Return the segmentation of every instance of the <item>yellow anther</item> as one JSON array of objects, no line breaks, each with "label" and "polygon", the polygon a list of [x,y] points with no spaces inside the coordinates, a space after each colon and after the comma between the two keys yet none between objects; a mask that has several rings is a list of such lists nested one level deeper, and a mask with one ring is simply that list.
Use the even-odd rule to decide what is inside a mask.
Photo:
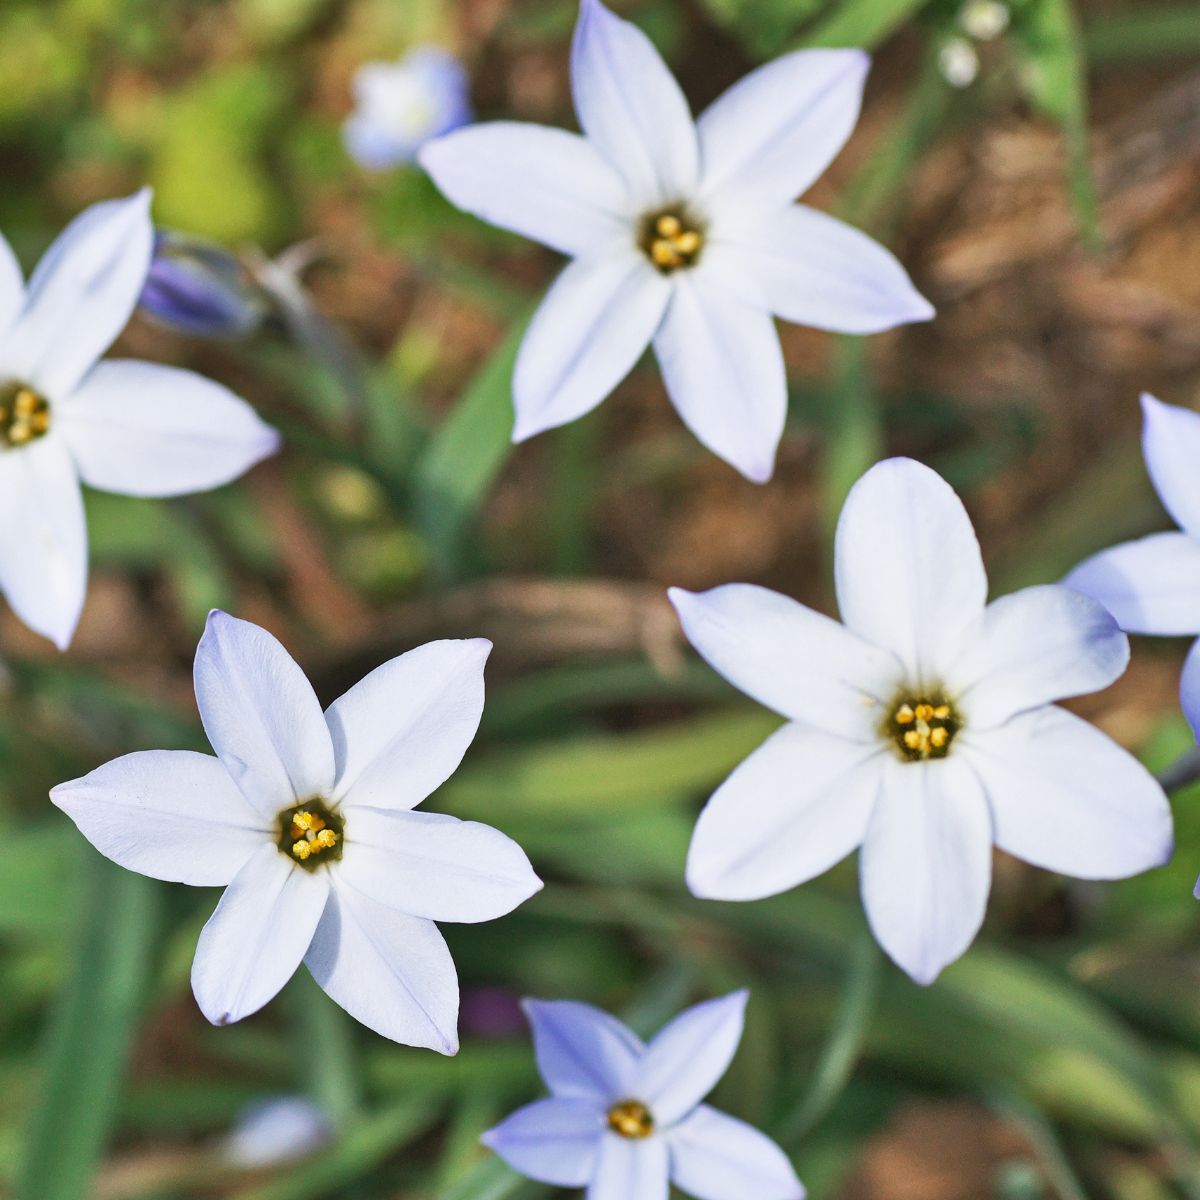
[{"label": "yellow anther", "polygon": [[933,717],[940,720],[944,720],[950,717],[952,712],[951,707],[947,704],[941,704],[933,709]]},{"label": "yellow anther", "polygon": [[655,1124],[652,1114],[644,1104],[635,1100],[626,1100],[614,1105],[607,1114],[607,1121],[610,1128],[622,1137],[635,1140],[649,1137],[654,1131]]},{"label": "yellow anther", "polygon": [[915,706],[915,715],[918,721],[928,722],[934,715],[934,707],[926,702]]},{"label": "yellow anther", "polygon": [[701,247],[702,242],[699,234],[693,229],[680,234],[674,238],[674,244],[679,253],[685,256],[695,254]]},{"label": "yellow anther", "polygon": [[638,245],[656,268],[665,274],[694,265],[704,247],[704,226],[682,208],[673,208],[644,216],[639,230]]},{"label": "yellow anther", "polygon": [[895,721],[899,724],[910,724],[915,720],[915,715],[911,706],[907,704],[903,704],[895,713]]},{"label": "yellow anther", "polygon": [[915,730],[909,730],[904,733],[904,742],[907,747],[914,750],[919,749],[925,736]]},{"label": "yellow anther", "polygon": [[330,848],[337,844],[337,835],[331,830],[327,828],[322,830],[315,835],[315,841],[318,846],[322,848]]},{"label": "yellow anther", "polygon": [[942,748],[948,743],[949,736],[948,730],[944,727],[938,727],[931,730],[929,736],[929,740],[933,747],[938,749]]},{"label": "yellow anther", "polygon": [[50,427],[50,406],[42,396],[25,384],[11,383],[6,386],[0,385],[0,446],[6,445],[11,448],[23,446],[47,433]]},{"label": "yellow anther", "polygon": [[651,257],[656,265],[666,268],[678,267],[681,263],[680,257],[672,247],[671,243],[665,240],[655,240],[650,247]]},{"label": "yellow anther", "polygon": [[301,861],[307,860],[313,852],[312,845],[306,840],[302,839],[295,842],[292,846],[292,853]]},{"label": "yellow anther", "polygon": [[671,214],[664,214],[658,218],[655,227],[658,234],[667,239],[674,239],[683,231],[683,225],[678,216]]},{"label": "yellow anther", "polygon": [[914,761],[945,757],[961,723],[953,705],[935,693],[932,699],[913,697],[901,700],[891,712],[891,716],[880,728],[880,733],[895,744],[904,759]]}]

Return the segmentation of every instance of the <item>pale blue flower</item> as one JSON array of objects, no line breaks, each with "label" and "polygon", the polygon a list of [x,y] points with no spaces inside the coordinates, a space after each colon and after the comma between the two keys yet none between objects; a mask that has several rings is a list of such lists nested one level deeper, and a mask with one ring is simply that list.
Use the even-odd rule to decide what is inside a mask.
[{"label": "pale blue flower", "polygon": [[793,200],[813,184],[845,144],[856,124],[869,58],[859,50],[797,50],[751,73],[694,120],[676,80],[646,35],[595,0],[582,0],[570,61],[575,107],[584,136],[549,127],[501,121],[471,126],[423,146],[418,159],[451,202],[485,220],[543,243],[572,258],[545,298],[522,343],[515,368],[516,441],[574,420],[601,403],[652,344],[672,402],[697,439],[753,481],[770,478],[788,406],[785,367],[772,316],[824,329],[864,334],[933,316],[894,256],[863,233]]},{"label": "pale blue flower", "polygon": [[344,124],[343,135],[348,152],[361,166],[374,171],[412,161],[420,147],[429,139],[449,133],[470,121],[469,79],[461,62],[447,50],[432,46],[415,48],[395,63],[367,63],[358,70],[353,85],[357,108]]},{"label": "pale blue flower", "polygon": [[[1179,527],[1179,531],[1158,533],[1107,549],[1084,561],[1067,576],[1065,583],[1099,600],[1128,633],[1173,636],[1200,636],[1200,414],[1185,408],[1168,405],[1147,394],[1141,397],[1144,417],[1142,446],[1147,468],[1158,497]],[[1181,698],[1184,711],[1196,734],[1200,738],[1200,640],[1192,648],[1186,660],[1181,681]]]},{"label": "pale blue flower", "polygon": [[777,894],[817,876],[860,846],[860,886],[870,925],[883,948],[915,980],[926,985],[969,947],[982,922],[990,889],[992,845],[1042,868],[1086,879],[1122,878],[1164,863],[1172,851],[1172,818],[1164,792],[1141,763],[1093,727],[1052,702],[1102,689],[1122,674],[1129,658],[1128,640],[1101,604],[1063,585],[1030,587],[987,604],[987,582],[977,539],[959,498],[935,472],[909,459],[892,459],[874,466],[852,489],[839,519],[835,545],[836,591],[844,625],[765,588],[733,583],[698,595],[674,588],[670,594],[689,640],[719,674],[788,721],[729,776],[701,813],[688,854],[687,879],[693,894],[712,899],[751,900]]},{"label": "pale blue flower", "polygon": [[72,637],[85,599],[87,572],[87,546],[81,483],[102,490],[137,496],[174,496],[213,488],[229,482],[278,448],[279,436],[231,391],[192,372],[148,362],[100,359],[130,319],[146,281],[154,241],[148,190],[127,198],[93,205],[71,222],[45,254],[26,286],[8,243],[0,236],[0,588],[17,615],[30,627],[65,649]]},{"label": "pale blue flower", "polygon": [[613,1017],[588,1005],[571,1001],[526,1001],[538,1066],[551,1096],[520,1109],[481,1139],[517,1170],[533,1179],[563,1187],[587,1187],[587,1200],[667,1200],[670,1184],[699,1200],[802,1200],[805,1193],[787,1157],[773,1141],[756,1129],[701,1103],[727,1069],[741,1039],[747,993],[742,991],[688,1009],[670,1023],[647,1045]]},{"label": "pale blue flower", "polygon": [[233,1129],[221,1146],[222,1156],[232,1167],[255,1170],[293,1162],[309,1157],[329,1144],[333,1137],[333,1128],[329,1116],[311,1101],[300,1095],[282,1095],[258,1101],[240,1113]]},{"label": "pale blue flower", "polygon": [[263,629],[214,611],[195,655],[196,704],[215,756],[185,751],[146,751],[126,755],[51,791],[51,798],[100,852],[130,870],[168,881],[226,889],[201,934],[192,968],[192,988],[202,1012],[214,1025],[235,1022],[255,1012],[275,996],[303,961],[321,988],[355,1018],[387,1038],[453,1055],[457,1049],[458,986],[454,963],[435,921],[482,922],[510,912],[542,886],[520,846],[491,826],[414,809],[455,771],[478,726],[484,702],[484,664],[492,645],[484,639],[435,641],[380,665],[323,712],[311,685],[280,643]]}]

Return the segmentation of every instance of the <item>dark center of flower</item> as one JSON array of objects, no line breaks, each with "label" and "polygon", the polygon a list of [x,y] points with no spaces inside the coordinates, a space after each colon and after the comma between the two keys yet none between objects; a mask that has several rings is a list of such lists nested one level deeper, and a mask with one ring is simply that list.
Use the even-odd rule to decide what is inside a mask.
[{"label": "dark center of flower", "polygon": [[50,406],[47,400],[30,386],[17,382],[0,385],[0,444],[8,448],[21,447],[45,435],[50,429]]},{"label": "dark center of flower", "polygon": [[946,756],[955,736],[963,724],[961,718],[952,704],[940,692],[920,697],[901,697],[894,706],[881,732],[896,745],[902,758],[909,761],[922,761]]},{"label": "dark center of flower", "polygon": [[344,820],[322,800],[315,798],[295,807],[287,809],[280,813],[277,824],[278,835],[277,844],[281,852],[302,867],[313,871],[323,864],[341,859],[344,827]]},{"label": "dark center of flower", "polygon": [[606,1115],[609,1128],[622,1137],[635,1140],[647,1138],[654,1132],[654,1120],[648,1108],[637,1100],[625,1100],[614,1105]]},{"label": "dark center of flower", "polygon": [[643,218],[639,232],[638,245],[656,269],[663,274],[670,274],[677,270],[694,266],[698,261],[704,245],[705,231],[702,223],[693,216],[681,205],[675,205],[652,213]]}]

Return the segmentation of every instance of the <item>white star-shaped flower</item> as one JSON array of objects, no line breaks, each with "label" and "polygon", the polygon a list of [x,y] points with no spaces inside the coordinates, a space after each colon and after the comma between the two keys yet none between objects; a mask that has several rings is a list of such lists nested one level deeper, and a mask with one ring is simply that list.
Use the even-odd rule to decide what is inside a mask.
[{"label": "white star-shaped flower", "polygon": [[871,333],[934,315],[894,256],[859,231],[793,200],[820,177],[856,125],[869,58],[858,50],[795,51],[751,73],[694,120],[679,86],[647,36],[594,0],[583,0],[570,59],[575,108],[585,136],[530,124],[495,122],[472,126],[425,144],[418,157],[445,195],[460,208],[572,257],[544,300],[521,345],[514,377],[516,441],[576,419],[605,399],[652,342],[671,400],[696,438],[754,482],[770,478],[788,404],[784,363],[772,317],[845,333]]},{"label": "white star-shaped flower", "polygon": [[132,360],[97,361],[126,325],[138,301],[150,266],[153,242],[148,192],[92,206],[75,219],[48,250],[27,285],[9,245],[0,235],[0,588],[19,618],[65,650],[78,623],[86,592],[87,550],[81,482],[97,489],[136,496],[172,496],[210,489],[229,482],[278,448],[278,436],[247,404],[225,388],[190,371]]},{"label": "white star-shaped flower", "polygon": [[[1128,633],[1174,636],[1200,636],[1200,474],[1200,413],[1166,404],[1147,394],[1143,396],[1143,451],[1148,471],[1160,500],[1180,528],[1175,532],[1158,533],[1110,548],[1084,561],[1063,582],[1101,602]],[[1200,641],[1196,641],[1187,657],[1181,681],[1181,703],[1194,731],[1200,736]]]},{"label": "white star-shaped flower", "polygon": [[677,1016],[647,1046],[615,1018],[588,1005],[571,1001],[527,1001],[525,1007],[532,1027],[538,1068],[552,1096],[524,1107],[482,1137],[484,1142],[524,1175],[560,1187],[587,1187],[587,1200],[666,1200],[671,1184],[698,1200],[802,1200],[805,1192],[784,1152],[771,1139],[747,1124],[700,1103],[726,1071],[741,1039],[747,993],[743,991],[698,1005]]},{"label": "white star-shaped flower", "polygon": [[1164,792],[1138,761],[1097,730],[1051,701],[1100,690],[1121,675],[1128,661],[1128,640],[1101,604],[1061,585],[1031,587],[986,604],[987,584],[977,539],[959,498],[936,473],[911,460],[895,459],[876,465],[851,489],[835,534],[836,590],[844,625],[764,588],[733,583],[699,595],[673,588],[671,596],[690,642],[720,674],[789,721],[731,774],[702,811],[689,852],[686,876],[693,894],[714,899],[751,900],[778,893],[817,876],[859,846],[862,897],[874,935],[891,957],[919,983],[929,983],[970,945],[983,920],[990,885],[992,845],[1040,867],[1087,879],[1123,878],[1166,862],[1172,850],[1172,817]]},{"label": "white star-shaped flower", "polygon": [[197,650],[194,682],[202,722],[217,757],[186,751],[150,751],[126,755],[52,791],[51,797],[99,851],[124,867],[159,879],[227,889],[199,939],[192,972],[193,991],[205,1016],[216,1025],[240,1020],[273,999],[303,960],[321,987],[359,1021],[393,1040],[453,1054],[457,1049],[458,986],[454,964],[434,921],[482,922],[507,913],[542,887],[520,846],[490,826],[413,809],[454,772],[477,729],[483,706],[483,666],[491,645],[483,639],[431,642],[383,664],[323,712],[306,677],[275,638],[257,626],[214,611]]}]

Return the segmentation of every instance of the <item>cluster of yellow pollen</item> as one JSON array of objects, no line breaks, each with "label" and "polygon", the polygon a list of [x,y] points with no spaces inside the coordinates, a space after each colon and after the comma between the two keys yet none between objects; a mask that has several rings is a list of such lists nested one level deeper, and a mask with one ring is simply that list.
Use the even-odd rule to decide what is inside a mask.
[{"label": "cluster of yellow pollen", "polygon": [[903,702],[894,712],[893,719],[899,728],[898,741],[908,753],[908,757],[925,759],[944,753],[955,731],[953,724],[954,713],[950,705],[944,702],[935,704],[923,701],[914,703]]},{"label": "cluster of yellow pollen", "polygon": [[644,243],[644,249],[651,261],[660,271],[667,273],[694,264],[703,245],[703,237],[700,231],[686,223],[684,218],[674,212],[666,212],[648,220]]},{"label": "cluster of yellow pollen", "polygon": [[608,1126],[617,1134],[628,1139],[643,1139],[650,1136],[654,1130],[654,1120],[648,1108],[637,1100],[625,1100],[614,1105],[607,1114]]},{"label": "cluster of yellow pollen", "polygon": [[46,434],[50,426],[50,412],[48,402],[34,390],[24,385],[14,385],[0,392],[0,439],[10,447],[20,447]]},{"label": "cluster of yellow pollen", "polygon": [[307,811],[299,811],[293,814],[290,834],[293,840],[290,852],[302,862],[311,856],[336,845],[338,840],[337,835],[318,814]]}]

